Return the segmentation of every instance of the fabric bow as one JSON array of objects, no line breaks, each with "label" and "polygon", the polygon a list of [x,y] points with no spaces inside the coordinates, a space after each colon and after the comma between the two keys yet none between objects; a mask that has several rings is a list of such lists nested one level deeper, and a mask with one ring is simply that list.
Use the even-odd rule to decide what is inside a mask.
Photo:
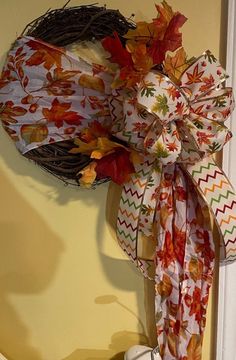
[{"label": "fabric bow", "polygon": [[210,209],[218,225],[223,241],[227,261],[235,260],[236,253],[235,194],[227,178],[211,157],[214,152],[219,151],[232,135],[224,125],[224,121],[230,114],[234,105],[231,89],[221,86],[226,77],[225,72],[209,51],[195,61],[183,74],[178,84],[173,83],[169,78],[159,72],[149,72],[138,88],[111,90],[115,75],[99,64],[90,64],[70,52],[27,36],[18,39],[9,53],[0,82],[0,103],[1,119],[4,127],[20,151],[24,153],[36,147],[59,141],[73,139],[82,135],[96,136],[96,131],[102,129],[90,125],[106,124],[106,136],[108,131],[125,145],[112,144],[105,138],[109,151],[113,151],[112,145],[126,147],[127,161],[131,148],[140,153],[142,159],[134,164],[135,172],[124,185],[118,214],[117,233],[120,244],[133,261],[139,266],[145,275],[149,276],[150,265],[153,261],[143,259],[138,255],[140,244],[145,241],[146,246],[154,245],[156,297],[156,315],[158,344],[162,360],[186,360],[201,351],[202,336],[205,325],[205,315],[214,262],[214,246],[209,214]]}]

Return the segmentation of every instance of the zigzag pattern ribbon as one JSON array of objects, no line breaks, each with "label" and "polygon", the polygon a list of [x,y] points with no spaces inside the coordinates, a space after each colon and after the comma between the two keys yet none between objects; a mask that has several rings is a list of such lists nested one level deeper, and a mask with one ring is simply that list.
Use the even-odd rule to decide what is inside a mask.
[{"label": "zigzag pattern ribbon", "polygon": [[193,165],[186,166],[186,170],[207,203],[213,214],[217,224],[223,241],[226,261],[232,261],[236,259],[236,197],[235,192],[226,176],[220,168],[215,163],[212,158],[207,158]]}]

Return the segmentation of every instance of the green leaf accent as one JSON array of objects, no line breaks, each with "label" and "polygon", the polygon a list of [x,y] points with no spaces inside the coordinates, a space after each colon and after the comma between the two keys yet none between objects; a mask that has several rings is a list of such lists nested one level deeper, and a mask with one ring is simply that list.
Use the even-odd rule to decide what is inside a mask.
[{"label": "green leaf accent", "polygon": [[213,104],[217,107],[225,107],[226,103],[225,97],[226,96],[222,95],[217,97],[213,100]]},{"label": "green leaf accent", "polygon": [[147,189],[148,189],[154,186],[155,184],[154,183],[154,179],[155,178],[151,177],[150,178],[148,181],[147,185]]},{"label": "green leaf accent", "polygon": [[213,153],[220,150],[221,148],[221,144],[218,143],[214,141],[212,144],[212,145],[209,146],[210,151]]},{"label": "green leaf accent", "polygon": [[193,121],[193,124],[199,129],[203,129],[203,124],[201,120],[196,119],[196,120]]},{"label": "green leaf accent", "polygon": [[146,109],[143,108],[143,107],[139,107],[137,108],[138,116],[145,120],[147,118],[147,114],[148,114],[146,110]]},{"label": "green leaf accent", "polygon": [[153,97],[155,93],[155,84],[151,82],[143,82],[141,89],[141,94],[142,98],[143,96],[150,97],[148,96]]},{"label": "green leaf accent", "polygon": [[156,154],[157,158],[165,158],[169,156],[169,152],[167,151],[162,143],[158,142],[157,141],[156,148]]},{"label": "green leaf accent", "polygon": [[148,205],[142,205],[142,206],[141,210],[142,214],[149,216],[153,211],[154,213],[154,210],[150,205],[146,206]]},{"label": "green leaf accent", "polygon": [[154,112],[158,112],[165,116],[169,110],[169,106],[167,105],[168,101],[167,97],[164,95],[159,95],[155,97],[156,99],[156,103],[153,105],[152,110]]},{"label": "green leaf accent", "polygon": [[216,60],[216,59],[213,54],[209,51],[208,50],[205,54],[205,59],[207,59],[210,63],[211,65],[214,61],[215,64]]}]

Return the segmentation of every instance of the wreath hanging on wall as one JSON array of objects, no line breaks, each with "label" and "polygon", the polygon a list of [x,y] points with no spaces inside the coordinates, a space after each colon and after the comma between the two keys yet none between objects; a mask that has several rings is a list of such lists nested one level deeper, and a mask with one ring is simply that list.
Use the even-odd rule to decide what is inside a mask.
[{"label": "wreath hanging on wall", "polygon": [[[117,237],[120,245],[145,276],[150,278],[150,266],[154,261],[156,293],[155,298],[158,352],[162,360],[186,360],[200,357],[209,291],[212,281],[215,254],[210,217],[210,211],[214,217],[220,232],[226,260],[231,261],[235,259],[235,194],[226,176],[213,160],[212,155],[223,148],[224,144],[232,137],[224,123],[234,108],[232,89],[223,86],[227,76],[225,71],[209,50],[197,58],[188,58],[182,46],[182,37],[180,29],[187,19],[164,1],[156,6],[157,14],[153,22],[135,22],[122,16],[119,11],[96,6],[65,7],[48,12],[28,25],[9,52],[0,81],[0,115],[3,126],[22,154],[65,182],[92,188],[109,179],[123,186],[117,222]],[[156,243],[154,259],[145,261],[137,256],[138,242],[143,240]]]}]

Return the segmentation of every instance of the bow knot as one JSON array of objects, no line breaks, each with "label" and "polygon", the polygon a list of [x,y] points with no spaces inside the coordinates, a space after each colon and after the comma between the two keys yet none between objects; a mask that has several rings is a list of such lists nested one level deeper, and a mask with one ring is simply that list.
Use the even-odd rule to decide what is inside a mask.
[{"label": "bow knot", "polygon": [[151,154],[164,165],[176,162],[185,163],[195,163],[203,158],[221,150],[224,145],[231,137],[231,132],[225,127],[224,122],[231,112],[234,106],[232,89],[223,87],[222,83],[227,79],[225,71],[210,52],[206,52],[193,63],[182,75],[178,85],[174,83],[164,74],[152,71],[145,77],[137,91],[124,100],[124,117],[122,129],[115,135],[127,142],[139,151]]}]

